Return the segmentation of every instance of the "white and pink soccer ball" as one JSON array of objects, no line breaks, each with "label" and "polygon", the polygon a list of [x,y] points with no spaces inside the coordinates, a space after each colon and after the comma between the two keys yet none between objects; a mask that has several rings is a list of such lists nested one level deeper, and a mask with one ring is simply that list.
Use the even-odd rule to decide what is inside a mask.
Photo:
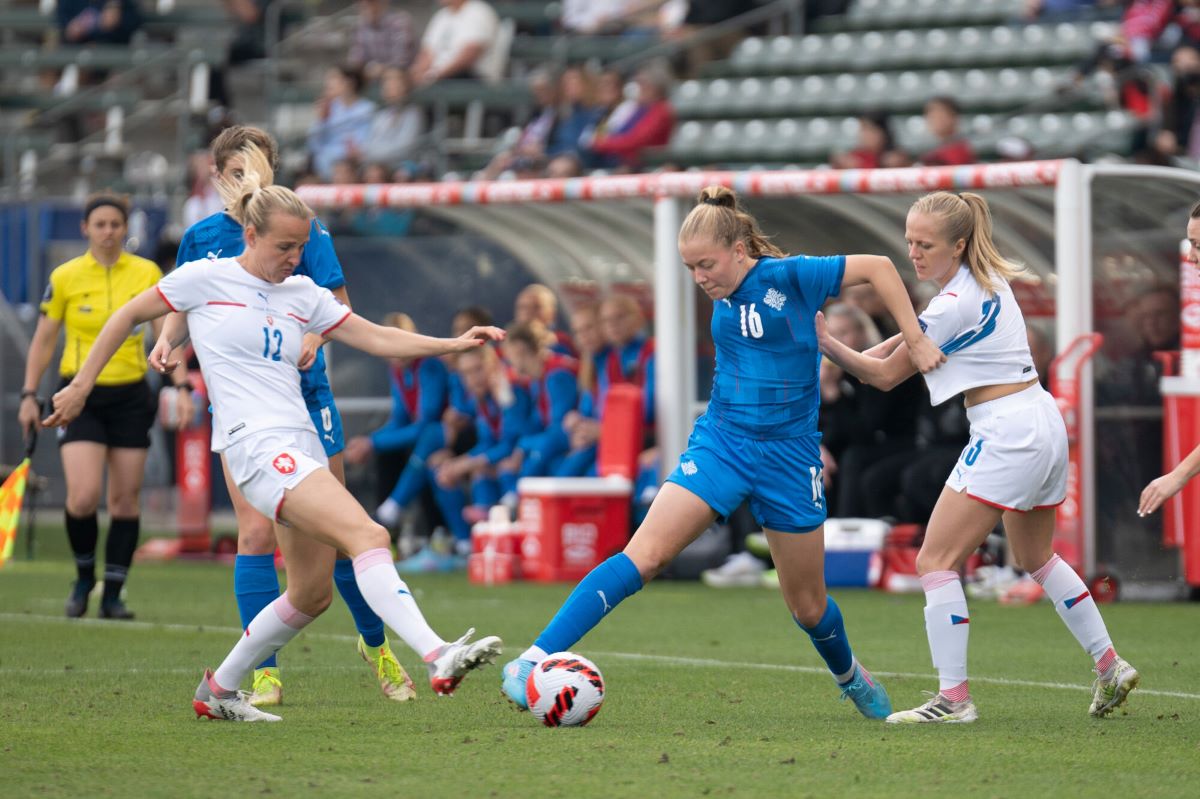
[{"label": "white and pink soccer ball", "polygon": [[550,655],[535,665],[527,680],[526,689],[528,706],[533,715],[548,727],[584,726],[598,713],[604,699],[605,687],[603,677],[595,664],[586,658],[570,652],[558,652]]}]

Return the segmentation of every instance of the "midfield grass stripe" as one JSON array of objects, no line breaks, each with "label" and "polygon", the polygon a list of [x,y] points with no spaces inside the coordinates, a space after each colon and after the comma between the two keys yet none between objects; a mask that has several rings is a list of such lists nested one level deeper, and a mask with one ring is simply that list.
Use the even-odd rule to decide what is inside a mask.
[{"label": "midfield grass stripe", "polygon": [[[774,664],[672,656],[629,652],[602,651],[591,653],[595,658],[610,658],[686,667],[742,669],[811,674],[828,674],[823,668],[788,664]],[[60,616],[29,614],[0,613],[0,621],[24,622],[42,624],[49,623],[106,627],[112,629],[127,629],[150,632],[163,631],[218,634],[228,636],[237,636],[243,631],[236,628],[204,625],[168,624],[145,622],[115,622],[98,619],[70,619]],[[972,676],[970,682],[1010,686],[1091,692],[1091,686],[1067,683],[1023,680],[1000,677],[986,677]],[[34,670],[39,673],[52,674],[91,673],[151,673],[152,670],[131,668],[127,669],[75,669],[68,671],[57,669]],[[1137,696],[1156,696],[1194,700],[1200,700],[1200,694],[1184,692],[1137,688]],[[356,636],[327,633],[304,633],[310,639],[352,643],[358,641]],[[932,676],[925,673],[900,672],[872,670],[879,677],[922,679]],[[152,673],[192,673],[195,669],[159,669]],[[12,669],[0,668],[0,673],[30,673],[29,669]],[[311,669],[317,671],[338,671],[335,667]]]}]

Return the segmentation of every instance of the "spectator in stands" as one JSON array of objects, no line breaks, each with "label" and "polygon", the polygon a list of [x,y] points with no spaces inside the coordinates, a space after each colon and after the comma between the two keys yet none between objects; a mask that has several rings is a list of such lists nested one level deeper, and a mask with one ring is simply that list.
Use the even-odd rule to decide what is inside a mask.
[{"label": "spectator in stands", "polygon": [[560,104],[559,119],[547,150],[548,163],[546,170],[547,177],[571,177],[579,174],[581,159],[579,147],[586,133],[598,123],[603,111],[595,104],[591,74],[579,65],[565,69],[559,81]]},{"label": "spectator in stands", "polygon": [[348,66],[338,66],[327,72],[323,94],[315,103],[316,120],[308,133],[308,148],[314,170],[323,180],[330,181],[334,164],[360,150],[367,139],[376,107],[374,102],[361,96],[364,84],[362,73]]},{"label": "spectator in stands", "polygon": [[412,68],[414,83],[421,87],[444,79],[485,77],[493,79],[500,76],[487,76],[479,74],[479,68],[486,60],[489,50],[493,46],[499,27],[499,19],[492,7],[482,0],[438,0],[442,7],[432,16],[421,41],[421,46]]},{"label": "spectator in stands", "polygon": [[554,76],[546,70],[536,70],[529,76],[529,86],[535,105],[535,110],[531,118],[522,129],[513,147],[503,151],[495,156],[484,170],[477,175],[477,179],[493,180],[509,172],[519,178],[538,177],[546,166],[550,146],[560,122],[558,85]]},{"label": "spectator in stands", "polygon": [[[865,490],[863,478],[879,460],[913,452],[915,438],[912,432],[917,415],[925,399],[920,380],[909,380],[888,394],[849,376],[829,359],[823,359],[820,368],[820,388],[821,402],[819,425],[822,434],[823,462],[831,468],[826,476],[832,481],[825,492],[831,515],[847,517],[862,516],[867,509],[862,499]],[[830,334],[856,351],[864,351],[883,340],[876,326],[869,316],[859,308],[843,302],[831,305],[824,311]]]},{"label": "spectator in stands", "polygon": [[[689,2],[681,24],[663,29],[664,38],[677,41],[688,39],[704,28],[721,23],[752,10],[757,6],[754,0],[709,0],[705,2]],[[702,64],[726,58],[745,33],[740,30],[735,30],[717,38],[694,44],[686,50],[684,70],[688,76],[697,75]],[[815,5],[809,1],[806,6]]]},{"label": "spectator in stands", "polygon": [[411,83],[408,73],[400,67],[388,66],[383,69],[380,79],[380,95],[381,105],[373,114],[367,134],[361,145],[355,145],[354,150],[365,162],[384,164],[389,168],[389,181],[391,174],[415,156],[423,131],[423,117],[420,109],[408,102]]},{"label": "spectator in stands", "polygon": [[897,150],[891,128],[889,115],[884,112],[869,112],[858,116],[858,147],[848,152],[834,154],[830,164],[837,169],[872,169],[884,166],[884,160],[888,154]]},{"label": "spectator in stands", "polygon": [[331,183],[341,185],[348,185],[360,183],[360,173],[358,162],[353,158],[344,158],[335,162],[332,167],[329,179]]},{"label": "spectator in stands", "polygon": [[369,81],[378,80],[389,67],[407,71],[415,57],[413,25],[411,16],[406,10],[394,11],[390,10],[390,0],[358,0],[358,21],[353,31],[351,47],[347,60],[350,65],[361,70]]},{"label": "spectator in stands", "polygon": [[143,22],[141,11],[136,0],[58,0],[55,11],[63,42],[70,44],[127,44]]},{"label": "spectator in stands", "polygon": [[1155,148],[1167,157],[1185,156],[1194,160],[1200,159],[1200,129],[1195,125],[1200,106],[1200,51],[1188,44],[1177,48],[1171,55],[1171,81],[1174,87],[1168,101],[1164,104],[1162,126],[1155,139]]},{"label": "spectator in stands", "polygon": [[960,131],[960,106],[952,97],[938,96],[927,101],[924,108],[924,118],[927,128],[937,142],[935,147],[919,156],[918,160],[926,166],[939,166],[971,164],[977,162],[977,157],[970,143]]},{"label": "spectator in stands", "polygon": [[199,221],[223,210],[224,205],[215,186],[215,165],[211,152],[206,149],[193,153],[188,160],[188,173],[191,190],[182,210],[182,223],[185,229]]},{"label": "spectator in stands", "polygon": [[[1021,15],[1022,21],[1027,22],[1039,21],[1043,22],[1064,21],[1073,19],[1094,8],[1098,5],[1096,0],[1025,0]],[[1111,5],[1110,0],[1105,0],[1104,5]]]},{"label": "spectator in stands", "polygon": [[668,99],[672,80],[667,68],[659,63],[642,67],[636,75],[637,95],[636,105],[619,129],[613,127],[610,114],[609,124],[598,130],[587,149],[607,167],[631,172],[641,167],[642,153],[648,148],[667,145],[675,122],[674,111]]},{"label": "spectator in stands", "polygon": [[1127,3],[1120,25],[1121,37],[1127,47],[1129,56],[1134,63],[1143,63],[1149,60],[1151,49],[1170,23],[1176,12],[1176,0],[1132,0]]},{"label": "spectator in stands", "polygon": [[513,324],[539,323],[542,329],[549,337],[550,350],[568,355],[574,355],[575,349],[569,334],[556,328],[558,313],[557,297],[550,288],[542,284],[530,284],[520,291],[514,303]]}]

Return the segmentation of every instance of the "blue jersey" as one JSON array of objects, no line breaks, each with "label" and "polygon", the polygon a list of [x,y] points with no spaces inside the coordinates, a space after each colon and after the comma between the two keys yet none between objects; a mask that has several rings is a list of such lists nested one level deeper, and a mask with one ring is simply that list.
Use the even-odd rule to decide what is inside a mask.
[{"label": "blue jersey", "polygon": [[[220,257],[234,257],[244,252],[244,230],[237,221],[222,211],[197,222],[186,230],[180,243],[176,260],[177,266],[202,259]],[[314,218],[311,224],[310,236],[294,274],[307,276],[320,286],[332,290],[346,285],[342,268],[334,250],[330,234],[322,223]],[[311,408],[314,402],[320,405],[331,399],[323,349],[318,349],[315,361],[309,369],[301,371],[301,388],[306,402]]]},{"label": "blue jersey", "polygon": [[845,270],[845,256],[815,257],[761,258],[732,295],[714,303],[711,330],[716,352],[716,368],[707,416],[721,428],[746,436],[758,438],[796,437],[816,433],[819,404],[819,354],[815,332],[814,316],[828,298],[838,295]]}]

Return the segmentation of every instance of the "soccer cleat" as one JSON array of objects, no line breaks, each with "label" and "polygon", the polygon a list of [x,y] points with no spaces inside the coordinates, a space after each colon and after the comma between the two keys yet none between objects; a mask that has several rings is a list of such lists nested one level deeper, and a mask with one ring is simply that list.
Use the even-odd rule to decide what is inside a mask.
[{"label": "soccer cleat", "polygon": [[894,724],[919,723],[972,723],[978,718],[975,706],[969,698],[961,702],[953,702],[938,693],[924,704],[914,709],[892,713],[886,718],[886,722]]},{"label": "soccer cleat", "polygon": [[436,694],[446,696],[453,694],[463,678],[468,672],[491,662],[501,653],[502,640],[495,636],[488,636],[472,643],[467,643],[468,639],[476,632],[472,627],[461,637],[455,641],[443,645],[431,659],[427,660],[431,687]]},{"label": "soccer cleat", "polygon": [[395,656],[386,639],[378,649],[378,654],[373,656],[368,651],[364,639],[360,636],[357,645],[357,650],[364,660],[372,667],[379,682],[381,690],[386,697],[394,701],[401,702],[417,698],[413,681]]},{"label": "soccer cleat", "polygon": [[528,678],[536,664],[533,660],[523,659],[518,658],[511,661],[503,667],[502,692],[518,710],[528,710],[527,690],[526,689]]},{"label": "soccer cleat", "polygon": [[274,706],[282,705],[282,685],[277,668],[268,668],[255,669],[252,684],[252,689],[249,695],[249,703],[255,707]]},{"label": "soccer cleat", "polygon": [[251,704],[247,694],[241,691],[218,691],[212,681],[212,671],[207,669],[194,695],[193,708],[198,718],[251,722],[262,721],[275,722],[280,721],[281,717],[259,710]]},{"label": "soccer cleat", "polygon": [[460,571],[466,568],[466,558],[452,553],[444,553],[436,551],[431,545],[427,545],[414,555],[397,563],[396,568],[398,573],[403,574],[439,573]]},{"label": "soccer cleat", "polygon": [[860,665],[855,670],[853,678],[848,682],[841,685],[842,691],[841,699],[851,698],[859,712],[868,719],[886,719],[892,712],[892,707],[889,696],[883,686],[875,680],[867,670]]},{"label": "soccer cleat", "polygon": [[73,584],[72,590],[66,603],[65,612],[68,618],[81,618],[87,613],[89,596],[95,585],[94,581],[89,582],[77,579]]},{"label": "soccer cleat", "polygon": [[127,608],[123,602],[119,599],[102,602],[99,611],[99,618],[115,620],[131,620],[135,618],[135,614]]},{"label": "soccer cleat", "polygon": [[701,574],[701,579],[707,586],[716,588],[739,587],[756,587],[761,585],[763,572],[767,571],[764,563],[758,558],[747,552],[739,552],[729,556],[723,564],[716,568],[704,570]]},{"label": "soccer cleat", "polygon": [[1124,703],[1129,694],[1139,684],[1140,676],[1136,669],[1120,657],[1117,657],[1110,677],[1106,679],[1098,677],[1094,684],[1094,696],[1088,713],[1095,717],[1104,717]]}]

